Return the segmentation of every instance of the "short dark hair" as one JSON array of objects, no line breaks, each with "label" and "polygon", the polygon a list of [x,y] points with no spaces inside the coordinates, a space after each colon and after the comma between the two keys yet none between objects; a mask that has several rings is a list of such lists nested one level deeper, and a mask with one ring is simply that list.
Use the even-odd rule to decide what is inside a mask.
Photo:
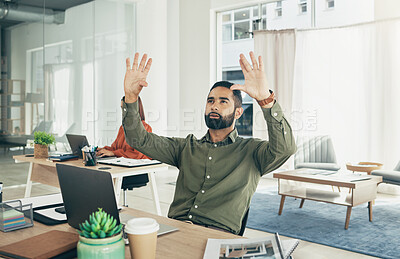
[{"label": "short dark hair", "polygon": [[[235,108],[239,108],[242,107],[242,98],[241,91],[239,90],[233,90],[234,100],[234,102]],[[227,81],[218,81],[212,86],[209,92],[210,93],[214,88],[219,87],[224,87],[230,89],[231,86],[235,84],[234,83]]]}]

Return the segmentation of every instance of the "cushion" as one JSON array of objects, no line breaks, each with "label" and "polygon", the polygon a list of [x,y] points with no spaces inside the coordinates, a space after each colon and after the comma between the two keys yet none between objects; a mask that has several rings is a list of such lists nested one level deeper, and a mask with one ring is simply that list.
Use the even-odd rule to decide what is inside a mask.
[{"label": "cushion", "polygon": [[396,184],[400,185],[400,172],[398,171],[377,170],[376,170],[375,170],[370,173],[373,175],[382,176],[383,178],[383,182],[387,182],[389,183]]}]

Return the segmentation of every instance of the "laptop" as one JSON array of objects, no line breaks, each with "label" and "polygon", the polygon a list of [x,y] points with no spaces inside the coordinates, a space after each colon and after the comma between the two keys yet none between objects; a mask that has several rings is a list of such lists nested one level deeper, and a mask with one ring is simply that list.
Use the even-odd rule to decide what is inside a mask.
[{"label": "laptop", "polygon": [[[96,211],[101,208],[116,219],[118,224],[124,224],[130,219],[135,217],[121,213],[121,219],[118,211],[111,174],[108,172],[76,167],[62,164],[56,164],[57,173],[68,224],[74,228],[79,229],[79,224],[85,221],[91,213]],[[168,233],[178,230],[178,228],[164,224],[160,224],[158,235],[162,235]]]},{"label": "laptop", "polygon": [[87,140],[86,136],[82,135],[80,135],[66,134],[67,139],[71,148],[71,152],[75,155],[78,155],[79,158],[83,158],[81,149],[85,146],[89,146],[88,140]]}]

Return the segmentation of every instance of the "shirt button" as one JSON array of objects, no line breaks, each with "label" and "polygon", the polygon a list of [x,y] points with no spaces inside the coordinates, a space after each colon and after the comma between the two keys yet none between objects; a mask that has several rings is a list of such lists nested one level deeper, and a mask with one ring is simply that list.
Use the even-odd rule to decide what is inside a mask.
[{"label": "shirt button", "polygon": [[287,134],[286,130],[284,133],[285,134]]},{"label": "shirt button", "polygon": [[219,145],[215,144],[214,143],[214,147],[217,147]]},{"label": "shirt button", "polygon": [[210,179],[210,175],[207,175],[207,179]]},{"label": "shirt button", "polygon": [[122,109],[125,111],[126,111],[126,108]]},{"label": "shirt button", "polygon": [[212,160],[212,157],[210,155],[209,160]]},{"label": "shirt button", "polygon": [[189,215],[189,219],[192,219],[192,215]]},{"label": "shirt button", "polygon": [[197,209],[198,207],[198,205],[193,206]]},{"label": "shirt button", "polygon": [[201,193],[205,193],[205,190],[201,190]]},{"label": "shirt button", "polygon": [[278,114],[276,112],[272,115],[274,116],[277,116]]}]

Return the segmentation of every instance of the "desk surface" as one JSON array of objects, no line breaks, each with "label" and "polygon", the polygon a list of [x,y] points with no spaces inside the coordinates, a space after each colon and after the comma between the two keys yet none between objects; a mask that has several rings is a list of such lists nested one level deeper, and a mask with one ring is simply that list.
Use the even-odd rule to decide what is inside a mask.
[{"label": "desk surface", "polygon": [[[24,155],[13,156],[13,159],[18,162],[28,162],[41,165],[52,167],[56,167],[57,163],[90,169],[96,170],[100,170],[109,172],[113,175],[124,176],[123,173],[126,172],[131,172],[138,171],[143,172],[144,170],[153,172],[157,171],[166,170],[169,165],[163,164],[151,165],[135,167],[128,168],[130,167],[113,166],[109,165],[99,164],[95,166],[84,166],[82,159],[63,161],[65,162],[53,162],[46,159],[42,159],[31,157],[27,157]],[[99,168],[104,167],[109,167],[112,169],[103,170]],[[132,175],[131,173],[128,175]]]},{"label": "desk surface", "polygon": [[[176,259],[183,258],[202,259],[208,238],[232,239],[242,237],[228,233],[206,228],[200,226],[194,225],[144,212],[130,208],[124,208],[122,212],[137,217],[150,217],[155,219],[160,223],[171,225],[179,228],[179,231],[163,235],[158,237],[157,246],[157,253],[156,258]],[[77,231],[67,224],[52,226],[47,226],[37,222],[35,222],[33,227],[18,230],[6,233],[0,231],[0,246],[6,245],[12,243],[52,230],[61,230],[71,232]],[[129,246],[125,246],[125,258],[130,258]]]}]

